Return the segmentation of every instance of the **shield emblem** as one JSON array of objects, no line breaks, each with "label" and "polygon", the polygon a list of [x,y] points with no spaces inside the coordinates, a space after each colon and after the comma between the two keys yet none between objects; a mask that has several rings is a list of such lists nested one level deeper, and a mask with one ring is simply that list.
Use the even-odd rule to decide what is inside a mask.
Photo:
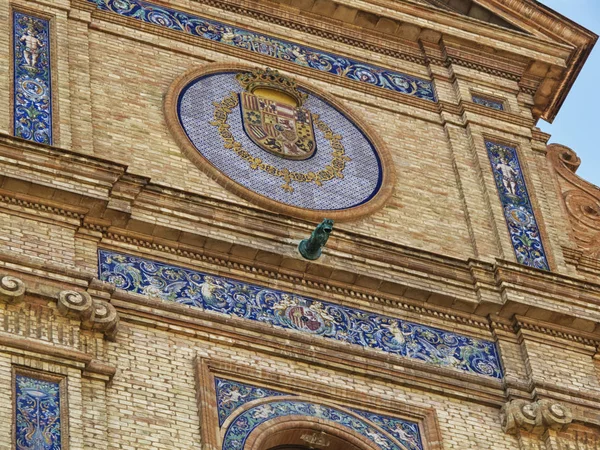
[{"label": "shield emblem", "polygon": [[242,119],[244,130],[253,142],[263,149],[282,158],[299,160],[306,159],[314,154],[316,146],[311,115],[307,109],[286,104],[256,96],[247,92],[241,92]]}]

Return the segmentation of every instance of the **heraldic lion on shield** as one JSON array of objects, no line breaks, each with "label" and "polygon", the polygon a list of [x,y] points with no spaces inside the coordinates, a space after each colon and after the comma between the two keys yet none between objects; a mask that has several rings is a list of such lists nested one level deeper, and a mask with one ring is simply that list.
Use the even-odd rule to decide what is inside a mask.
[{"label": "heraldic lion on shield", "polygon": [[266,69],[256,69],[251,72],[237,74],[236,78],[245,91],[240,94],[240,102],[242,113],[242,119],[244,130],[253,142],[266,151],[286,159],[302,160],[311,157],[316,150],[316,145],[311,112],[302,106],[308,95],[297,89],[295,82],[289,78],[280,74],[276,70]]}]

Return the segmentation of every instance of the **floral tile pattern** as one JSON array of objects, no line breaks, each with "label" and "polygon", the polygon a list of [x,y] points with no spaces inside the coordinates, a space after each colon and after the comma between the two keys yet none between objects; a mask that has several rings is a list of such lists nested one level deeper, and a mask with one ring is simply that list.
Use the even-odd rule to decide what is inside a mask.
[{"label": "floral tile pattern", "polygon": [[14,11],[13,16],[14,86],[14,133],[17,137],[45,144],[52,144],[52,120],[49,21],[44,19]]},{"label": "floral tile pattern", "polygon": [[500,101],[494,100],[487,98],[475,95],[472,96],[472,101],[477,104],[493,109],[500,111],[504,111],[504,104]]},{"label": "floral tile pattern", "polygon": [[314,69],[427,100],[435,102],[436,98],[432,82],[393,71],[355,60],[254,32],[197,16],[189,13],[168,8],[140,0],[89,0],[97,5],[99,9],[112,12],[138,20],[214,41]]},{"label": "floral tile pattern", "polygon": [[46,381],[21,375],[16,375],[16,449],[21,450],[29,449],[50,450],[61,450],[60,388],[58,383]]},{"label": "floral tile pattern", "polygon": [[499,379],[503,377],[497,350],[493,342],[474,338],[390,317],[280,291],[137,257],[99,249],[99,277],[121,289],[232,316],[261,322],[274,327],[293,330],[425,362],[474,374],[487,376]]},{"label": "floral tile pattern", "polygon": [[[352,409],[351,411],[367,420],[363,420],[343,410],[329,406],[297,400],[280,400],[276,397],[290,394],[223,379],[215,378],[220,427],[236,409],[253,400],[265,398],[273,400],[246,410],[233,419],[227,428],[222,446],[223,450],[237,450],[242,449],[247,438],[256,427],[269,420],[279,417],[293,415],[301,415],[329,420],[347,427],[375,442],[381,449],[390,450],[424,450],[419,430],[418,424],[397,418],[385,416],[365,411]],[[387,436],[374,429],[373,424],[380,427],[399,441],[405,448],[399,446]]]},{"label": "floral tile pattern", "polygon": [[527,189],[517,153],[516,148],[487,141],[485,143],[490,161],[497,189],[502,205],[511,240],[517,260],[520,264],[549,271],[549,266]]}]

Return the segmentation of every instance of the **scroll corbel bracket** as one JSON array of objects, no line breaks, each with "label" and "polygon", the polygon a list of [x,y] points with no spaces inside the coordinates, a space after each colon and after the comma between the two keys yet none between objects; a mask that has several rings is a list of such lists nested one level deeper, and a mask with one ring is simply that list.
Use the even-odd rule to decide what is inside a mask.
[{"label": "scroll corbel bracket", "polygon": [[20,279],[9,275],[4,276],[0,277],[0,301],[5,303],[12,304],[16,304],[22,302],[24,299],[26,291],[26,286],[24,282]]},{"label": "scroll corbel bracket", "polygon": [[118,329],[119,316],[114,306],[105,301],[93,299],[87,292],[81,292],[69,290],[60,292],[58,300],[58,310],[61,315],[81,321],[81,329],[92,330],[102,332],[108,340],[115,341]]},{"label": "scroll corbel bracket", "polygon": [[504,431],[508,434],[517,434],[523,431],[540,436],[550,429],[557,431],[565,431],[572,421],[572,413],[569,407],[553,400],[545,399],[532,402],[525,400],[514,400],[505,404],[501,411],[501,424]]}]

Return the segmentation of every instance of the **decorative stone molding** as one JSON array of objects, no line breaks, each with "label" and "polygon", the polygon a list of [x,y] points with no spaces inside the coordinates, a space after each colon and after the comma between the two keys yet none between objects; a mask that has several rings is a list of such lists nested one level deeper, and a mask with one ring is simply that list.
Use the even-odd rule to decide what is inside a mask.
[{"label": "decorative stone molding", "polygon": [[0,301],[7,303],[18,303],[22,301],[24,297],[26,291],[26,287],[23,281],[18,278],[6,275],[0,278]]},{"label": "decorative stone molding", "polygon": [[572,411],[566,406],[553,400],[546,399],[533,402],[525,400],[514,400],[504,405],[501,411],[501,423],[503,430],[508,434],[516,434],[522,430],[535,434],[542,434],[549,429],[560,431],[565,431],[572,420]]},{"label": "decorative stone molding", "polygon": [[83,329],[92,330],[103,332],[106,338],[110,340],[115,340],[118,329],[119,317],[117,312],[114,306],[107,302],[93,299],[87,292],[80,292],[69,290],[60,292],[58,300],[58,310],[60,314],[67,317],[81,320],[81,325]]},{"label": "decorative stone molding", "polygon": [[571,227],[571,235],[572,239],[584,256],[594,259],[600,259],[600,189],[596,186],[579,177],[575,173],[581,162],[575,152],[569,148],[558,144],[552,144],[547,147],[547,156],[557,175],[559,193],[568,216]]}]

